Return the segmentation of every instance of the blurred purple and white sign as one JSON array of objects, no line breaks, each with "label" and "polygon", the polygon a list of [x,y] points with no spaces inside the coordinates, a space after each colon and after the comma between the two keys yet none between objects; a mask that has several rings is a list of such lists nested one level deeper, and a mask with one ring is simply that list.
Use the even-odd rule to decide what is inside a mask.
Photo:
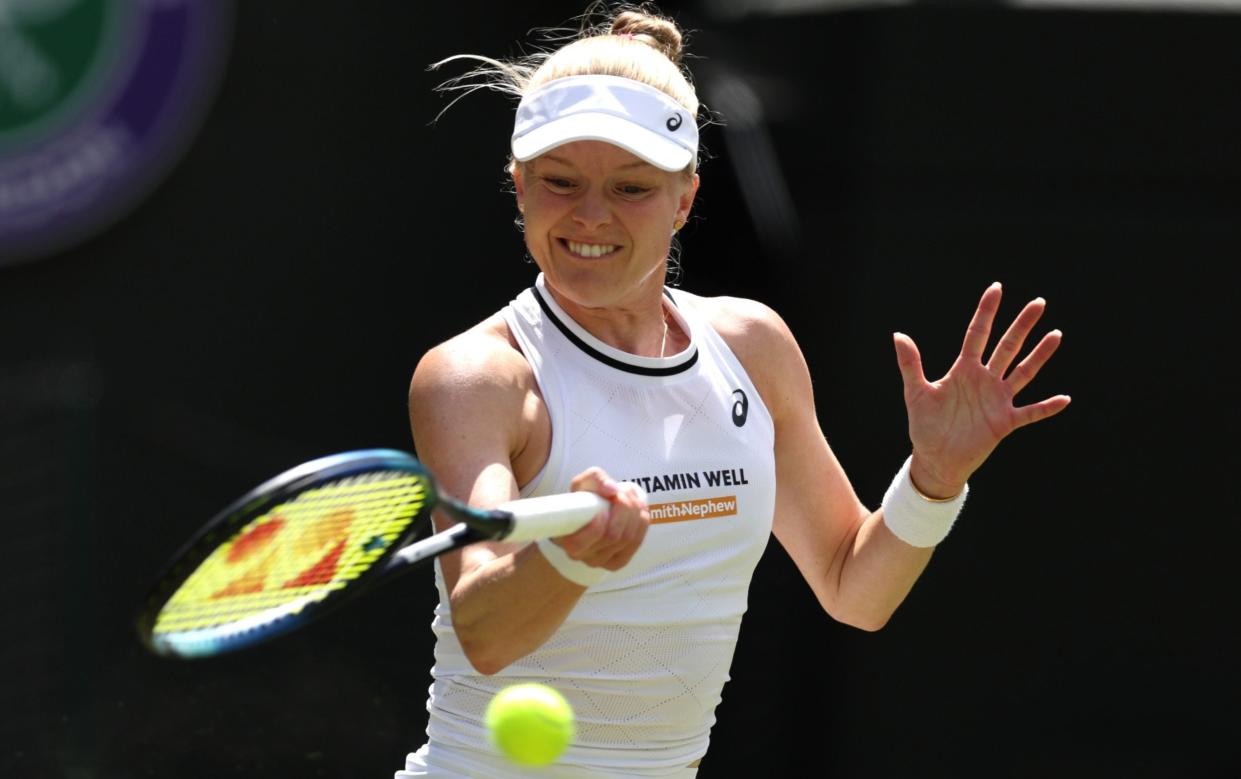
[{"label": "blurred purple and white sign", "polygon": [[45,257],[84,241],[125,216],[164,178],[198,129],[214,92],[229,46],[233,6],[231,0],[0,0],[0,265]]}]

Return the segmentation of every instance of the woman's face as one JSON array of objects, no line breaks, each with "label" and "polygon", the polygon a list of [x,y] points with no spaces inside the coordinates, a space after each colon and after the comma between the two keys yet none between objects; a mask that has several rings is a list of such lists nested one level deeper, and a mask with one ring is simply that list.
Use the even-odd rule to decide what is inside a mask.
[{"label": "woman's face", "polygon": [[518,202],[524,213],[525,239],[529,252],[543,273],[549,286],[569,303],[591,308],[626,307],[654,294],[656,301],[664,284],[664,273],[674,226],[687,218],[698,186],[698,177],[660,170],[617,146],[597,141],[579,141],[556,148],[514,169],[514,181]]}]

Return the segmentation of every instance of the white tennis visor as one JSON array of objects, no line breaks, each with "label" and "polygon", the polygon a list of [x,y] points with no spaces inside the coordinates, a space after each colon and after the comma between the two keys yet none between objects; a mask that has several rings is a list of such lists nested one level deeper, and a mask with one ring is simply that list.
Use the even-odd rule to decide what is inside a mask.
[{"label": "white tennis visor", "polygon": [[660,169],[673,172],[685,169],[696,157],[698,145],[698,127],[690,111],[664,92],[635,80],[615,76],[587,75],[553,80],[527,94],[518,106],[511,146],[513,156],[519,161],[526,161],[564,144],[585,140],[603,141],[621,147]]}]

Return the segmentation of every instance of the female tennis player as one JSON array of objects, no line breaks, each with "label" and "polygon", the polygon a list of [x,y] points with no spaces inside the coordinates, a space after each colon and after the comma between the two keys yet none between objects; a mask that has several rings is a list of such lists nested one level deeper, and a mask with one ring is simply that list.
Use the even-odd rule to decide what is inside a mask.
[{"label": "female tennis player", "polygon": [[528,251],[540,272],[503,310],[426,353],[413,373],[409,409],[415,446],[446,490],[482,507],[571,489],[595,491],[611,508],[573,535],[525,544],[481,543],[437,560],[436,646],[426,742],[395,776],[494,777],[526,775],[491,748],[482,719],[492,695],[515,682],[541,681],[564,693],[576,713],[576,737],[558,762],[537,775],[573,777],[694,776],[703,758],[733,654],[754,568],[772,533],[790,555],[829,616],[867,631],[882,628],[907,594],[962,508],[970,476],[1011,431],[1063,411],[1067,395],[1019,407],[1013,397],[1037,374],[1061,342],[1057,330],[1045,335],[1017,362],[1045,304],[1029,302],[986,354],[1002,290],[997,283],[983,292],[955,364],[941,380],[927,381],[913,340],[894,334],[895,354],[904,385],[911,449],[877,511],[862,504],[819,429],[808,368],[793,335],[774,310],[739,298],[705,298],[665,286],[671,239],[690,214],[697,193],[698,101],[682,62],[682,38],[674,22],[630,9],[554,51],[521,63],[486,60],[473,76],[521,97],[511,139],[511,175]]}]

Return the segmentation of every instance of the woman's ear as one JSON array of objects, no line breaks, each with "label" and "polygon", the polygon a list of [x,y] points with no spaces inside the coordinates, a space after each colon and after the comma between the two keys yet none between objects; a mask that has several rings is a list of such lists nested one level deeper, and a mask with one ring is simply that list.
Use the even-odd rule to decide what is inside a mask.
[{"label": "woman's ear", "polygon": [[514,190],[516,197],[518,210],[523,212],[524,208],[523,202],[524,198],[524,184],[522,168],[515,163],[510,170],[514,186]]},{"label": "woman's ear", "polygon": [[688,219],[700,182],[698,174],[695,173],[689,181],[686,189],[679,198],[676,219],[677,223],[683,225]]}]

